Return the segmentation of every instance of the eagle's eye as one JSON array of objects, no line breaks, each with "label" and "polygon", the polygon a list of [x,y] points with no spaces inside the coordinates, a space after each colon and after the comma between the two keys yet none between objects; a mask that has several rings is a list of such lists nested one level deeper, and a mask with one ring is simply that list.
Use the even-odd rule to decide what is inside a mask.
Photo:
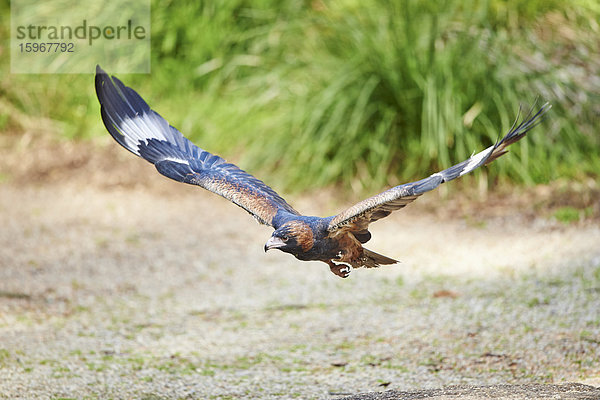
[{"label": "eagle's eye", "polygon": [[281,238],[284,242],[287,242],[289,240],[289,236],[287,235],[282,235]]}]

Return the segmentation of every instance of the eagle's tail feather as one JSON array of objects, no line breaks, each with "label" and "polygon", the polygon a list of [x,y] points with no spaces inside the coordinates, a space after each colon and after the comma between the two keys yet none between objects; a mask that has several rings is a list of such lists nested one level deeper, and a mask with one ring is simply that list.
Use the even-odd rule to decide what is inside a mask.
[{"label": "eagle's tail feather", "polygon": [[379,267],[381,265],[386,265],[398,263],[399,261],[377,253],[367,249],[363,247],[364,263],[364,267],[369,268]]}]

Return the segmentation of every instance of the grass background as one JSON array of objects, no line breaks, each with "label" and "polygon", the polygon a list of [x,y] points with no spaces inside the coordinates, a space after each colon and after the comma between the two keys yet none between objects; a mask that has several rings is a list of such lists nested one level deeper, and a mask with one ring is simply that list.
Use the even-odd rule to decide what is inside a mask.
[{"label": "grass background", "polygon": [[[318,186],[337,185],[348,189],[373,191],[428,175],[488,146],[510,127],[522,103],[525,107],[548,100],[554,105],[548,120],[511,151],[518,154],[470,177],[489,187],[501,181],[532,184],[564,179],[579,181],[597,180],[600,170],[600,135],[597,130],[600,119],[600,7],[595,0],[487,0],[365,0],[313,1],[282,0],[177,2],[173,0],[152,0],[152,75],[120,75],[126,84],[135,88],[162,116],[202,147],[234,160],[276,187],[290,191]],[[62,140],[83,140],[107,134],[101,123],[91,75],[18,75],[9,73],[9,42],[10,10],[7,0],[0,2],[0,136],[48,131]]]}]

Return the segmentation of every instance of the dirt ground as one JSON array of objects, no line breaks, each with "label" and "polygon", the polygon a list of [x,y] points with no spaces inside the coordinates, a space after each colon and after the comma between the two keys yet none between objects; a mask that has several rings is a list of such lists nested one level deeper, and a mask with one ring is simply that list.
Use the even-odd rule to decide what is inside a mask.
[{"label": "dirt ground", "polygon": [[[473,385],[576,382],[600,386],[600,225],[593,219],[567,224],[554,220],[549,212],[531,205],[553,196],[535,192],[509,198],[491,194],[486,201],[473,202],[432,194],[372,226],[371,250],[402,260],[401,264],[375,270],[355,270],[346,281],[335,277],[323,263],[303,263],[281,252],[261,250],[271,231],[228,202],[201,189],[169,181],[156,173],[153,167],[105,141],[91,144],[57,143],[31,147],[26,138],[1,148],[0,228],[0,398],[13,399],[227,399],[240,398],[275,399],[300,398],[331,399],[369,391],[439,388],[450,385]],[[340,199],[330,192],[289,199],[299,210],[320,215],[333,214],[356,199]]]}]

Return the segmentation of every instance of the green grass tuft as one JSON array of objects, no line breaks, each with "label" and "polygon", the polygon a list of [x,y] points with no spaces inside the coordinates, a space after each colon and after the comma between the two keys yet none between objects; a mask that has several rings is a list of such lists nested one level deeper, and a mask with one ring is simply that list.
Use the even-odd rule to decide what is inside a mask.
[{"label": "green grass tuft", "polygon": [[592,215],[593,210],[591,207],[581,210],[574,207],[569,206],[565,206],[556,210],[553,215],[560,223],[568,224],[580,221]]}]

